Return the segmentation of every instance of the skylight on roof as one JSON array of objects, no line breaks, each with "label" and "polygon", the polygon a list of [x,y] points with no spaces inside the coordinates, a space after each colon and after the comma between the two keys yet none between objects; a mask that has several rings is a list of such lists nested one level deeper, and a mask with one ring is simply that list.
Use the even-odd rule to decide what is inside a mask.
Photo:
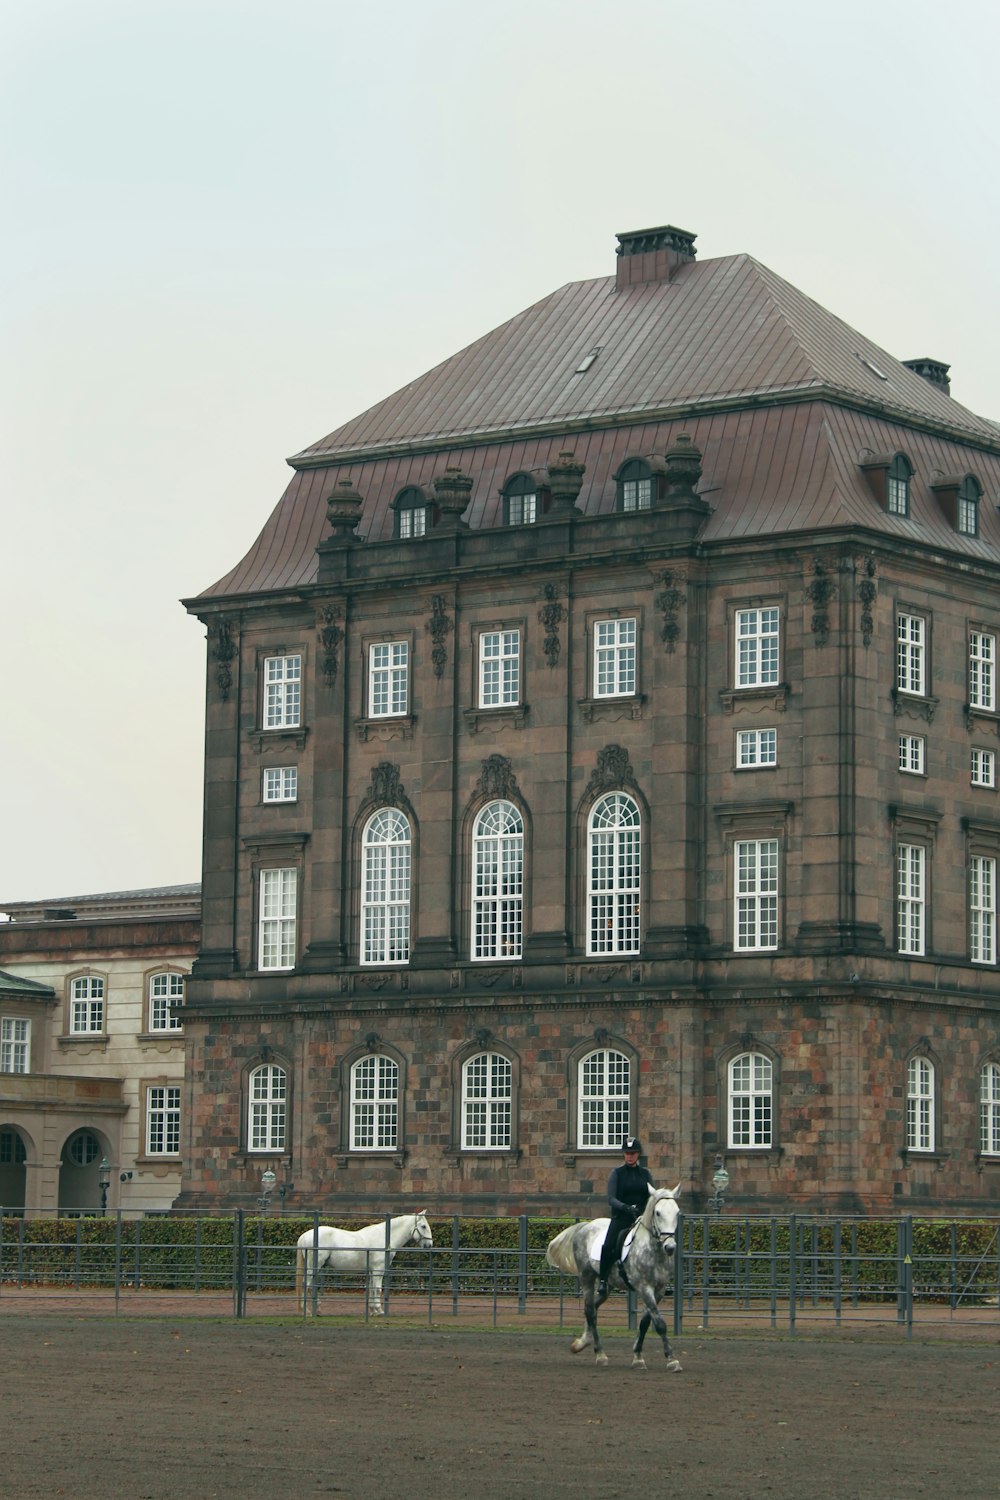
[{"label": "skylight on roof", "polygon": [[580,374],[587,372],[593,364],[601,351],[603,346],[595,346],[584,358],[576,368],[573,373]]},{"label": "skylight on roof", "polygon": [[889,377],[871,361],[861,354],[857,352],[856,356],[863,365],[880,380],[884,381],[888,381]]}]

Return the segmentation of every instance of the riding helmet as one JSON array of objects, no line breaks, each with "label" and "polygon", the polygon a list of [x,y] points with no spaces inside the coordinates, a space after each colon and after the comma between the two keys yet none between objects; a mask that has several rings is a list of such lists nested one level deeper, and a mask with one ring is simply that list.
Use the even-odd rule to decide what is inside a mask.
[{"label": "riding helmet", "polygon": [[641,1154],[642,1149],[641,1144],[638,1138],[630,1136],[624,1139],[622,1148],[623,1152],[638,1152]]}]

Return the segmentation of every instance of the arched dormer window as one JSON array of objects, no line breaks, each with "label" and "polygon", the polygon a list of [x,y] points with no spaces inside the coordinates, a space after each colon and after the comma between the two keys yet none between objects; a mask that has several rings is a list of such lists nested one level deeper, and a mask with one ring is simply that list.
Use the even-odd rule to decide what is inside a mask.
[{"label": "arched dormer window", "polygon": [[397,539],[409,539],[425,535],[430,528],[430,507],[422,489],[413,485],[403,489],[394,501],[395,522],[394,534]]},{"label": "arched dormer window", "polygon": [[503,521],[506,526],[521,526],[533,524],[539,517],[539,498],[535,481],[530,474],[515,474],[503,487]]},{"label": "arched dormer window", "polygon": [[979,504],[982,491],[979,483],[972,475],[967,475],[961,482],[958,488],[956,500],[956,529],[959,533],[974,537],[978,535],[979,527]]},{"label": "arched dormer window", "polygon": [[409,821],[399,809],[388,807],[380,810],[368,821],[363,834],[362,851],[361,962],[366,965],[401,964],[409,960],[410,908],[411,833]]},{"label": "arched dormer window", "polygon": [[617,508],[624,513],[651,509],[654,491],[654,481],[649,463],[644,460],[629,460],[623,464],[616,477],[617,487]]},{"label": "arched dormer window", "polygon": [[912,467],[904,454],[897,453],[889,465],[886,474],[886,511],[890,514],[907,517],[910,511],[910,482],[912,475]]}]

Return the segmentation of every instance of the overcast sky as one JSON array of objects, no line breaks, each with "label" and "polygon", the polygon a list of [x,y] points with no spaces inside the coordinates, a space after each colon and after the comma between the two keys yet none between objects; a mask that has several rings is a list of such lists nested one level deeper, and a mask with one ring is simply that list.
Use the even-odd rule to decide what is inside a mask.
[{"label": "overcast sky", "polygon": [[696,233],[702,259],[747,251],[902,359],[927,355],[952,363],[953,395],[978,413],[1000,419],[997,57],[1000,53],[1000,6],[969,0],[842,0],[822,7],[803,0],[517,0],[489,5],[455,0],[0,0],[2,204],[3,615],[5,684],[0,715],[0,903],[192,881],[200,877],[205,632],[178,604],[224,574],[248,549],[291,475],[283,460],[564,282],[613,273],[616,231],[671,223]]}]

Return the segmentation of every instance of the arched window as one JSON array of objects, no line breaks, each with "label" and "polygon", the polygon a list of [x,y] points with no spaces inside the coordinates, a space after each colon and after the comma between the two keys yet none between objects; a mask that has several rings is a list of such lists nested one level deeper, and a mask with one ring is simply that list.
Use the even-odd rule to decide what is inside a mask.
[{"label": "arched window", "polygon": [[176,972],[162,972],[150,976],[148,986],[148,1028],[150,1032],[181,1031],[181,1021],[174,1008],[184,1002],[184,975]]},{"label": "arched window", "polygon": [[1000,1155],[1000,1065],[996,1062],[989,1062],[981,1069],[980,1104],[980,1150],[983,1155]]},{"label": "arched window", "polygon": [[374,1053],[362,1057],[352,1065],[350,1076],[350,1149],[357,1151],[391,1151],[397,1149],[399,1112],[399,1069],[397,1063],[387,1055]]},{"label": "arched window", "polygon": [[969,474],[962,481],[958,488],[956,500],[956,528],[958,532],[974,537],[978,535],[979,503],[982,491],[978,481]]},{"label": "arched window", "polygon": [[908,1151],[931,1152],[935,1151],[935,1071],[933,1063],[925,1056],[914,1056],[909,1059],[907,1067],[906,1114],[906,1146]]},{"label": "arched window", "polygon": [[361,960],[363,964],[403,964],[409,960],[411,849],[411,830],[407,818],[396,808],[384,808],[370,819],[363,830],[362,853]]},{"label": "arched window", "polygon": [[469,1058],[462,1067],[462,1092],[461,1139],[462,1149],[510,1150],[512,1142],[512,1065],[508,1058],[496,1052],[481,1052]]},{"label": "arched window", "polygon": [[909,515],[910,505],[909,493],[912,467],[904,454],[897,453],[889,465],[886,474],[886,509],[888,513],[905,517]]},{"label": "arched window", "polygon": [[512,477],[503,488],[504,525],[521,526],[534,523],[538,516],[538,499],[536,483],[529,474],[519,474]]},{"label": "arched window", "polygon": [[519,812],[509,801],[491,802],[482,809],[475,822],[473,836],[472,958],[480,960],[519,959],[522,952],[523,918],[523,823]]},{"label": "arched window", "polygon": [[637,953],[640,945],[639,919],[641,855],[641,822],[639,809],[632,797],[615,791],[597,802],[590,814],[588,840],[588,954]]},{"label": "arched window", "polygon": [[730,1061],[728,1068],[728,1145],[731,1149],[768,1148],[773,1144],[773,1067],[769,1058],[761,1052],[747,1052],[737,1056]]},{"label": "arched window", "polygon": [[430,509],[424,493],[420,488],[410,486],[401,491],[394,501],[395,521],[394,534],[397,539],[408,539],[425,535],[429,528]]},{"label": "arched window", "polygon": [[643,460],[630,460],[621,467],[617,476],[617,498],[618,510],[629,512],[651,509],[654,483],[649,464]]},{"label": "arched window", "polygon": [[608,1149],[620,1147],[622,1141],[630,1132],[630,1063],[627,1056],[614,1049],[599,1049],[585,1055],[578,1064],[578,1110],[577,1143],[581,1149]]},{"label": "arched window", "polygon": [[275,1064],[266,1064],[257,1067],[249,1074],[248,1091],[247,1147],[249,1152],[277,1152],[285,1150],[286,1136],[287,1075],[285,1069]]}]

